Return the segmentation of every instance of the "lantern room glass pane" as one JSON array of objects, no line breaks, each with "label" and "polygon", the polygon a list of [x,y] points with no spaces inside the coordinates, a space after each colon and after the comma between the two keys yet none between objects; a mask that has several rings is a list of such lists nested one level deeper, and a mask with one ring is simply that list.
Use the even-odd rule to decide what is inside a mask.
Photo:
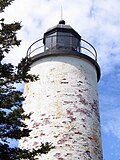
[{"label": "lantern room glass pane", "polygon": [[58,32],[57,41],[57,45],[62,48],[66,49],[72,47],[72,34],[63,32]]},{"label": "lantern room glass pane", "polygon": [[74,37],[72,37],[72,47],[74,50],[79,52],[80,50],[80,40],[78,38]]},{"label": "lantern room glass pane", "polygon": [[46,36],[45,43],[45,50],[51,49],[55,47],[56,45],[56,41],[57,35],[56,37],[57,33],[54,33],[52,34],[47,37]]}]

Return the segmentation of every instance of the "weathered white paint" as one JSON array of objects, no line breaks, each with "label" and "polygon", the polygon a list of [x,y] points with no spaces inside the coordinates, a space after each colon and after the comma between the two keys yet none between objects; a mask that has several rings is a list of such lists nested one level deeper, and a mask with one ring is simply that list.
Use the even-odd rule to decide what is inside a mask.
[{"label": "weathered white paint", "polygon": [[38,159],[43,160],[102,160],[101,145],[100,130],[100,126],[98,104],[97,78],[95,66],[87,60],[76,57],[68,56],[50,56],[45,58],[40,59],[33,63],[31,69],[31,73],[38,75],[40,79],[38,81],[25,84],[25,93],[26,99],[23,107],[26,113],[32,112],[31,119],[26,121],[29,127],[29,128],[33,130],[28,138],[25,138],[20,141],[20,146],[24,148],[38,148],[41,144],[41,142],[52,142],[56,149],[52,149],[47,155],[43,155]]}]

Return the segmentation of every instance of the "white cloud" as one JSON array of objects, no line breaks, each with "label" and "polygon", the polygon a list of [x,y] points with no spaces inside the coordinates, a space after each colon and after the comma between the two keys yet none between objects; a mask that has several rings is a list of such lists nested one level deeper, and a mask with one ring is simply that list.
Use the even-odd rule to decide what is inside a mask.
[{"label": "white cloud", "polygon": [[6,21],[10,22],[17,21],[22,21],[23,29],[19,32],[19,36],[22,41],[21,46],[15,49],[14,54],[12,54],[8,57],[14,57],[18,62],[20,58],[25,55],[27,49],[31,43],[42,37],[44,32],[49,28],[57,24],[60,19],[60,8],[62,3],[63,9],[63,16],[66,21],[66,23],[71,25],[82,37],[89,41],[94,45],[98,52],[98,57],[99,57],[98,61],[101,65],[103,74],[109,73],[114,69],[115,65],[120,63],[120,53],[119,55],[120,47],[120,18],[119,19],[120,11],[119,7],[120,5],[120,1],[118,0],[79,0],[69,0],[69,2],[64,0],[19,0],[15,0],[12,5],[8,7],[5,11]]},{"label": "white cloud", "polygon": [[111,109],[109,111],[102,113],[103,123],[102,127],[103,131],[109,135],[112,133],[112,134],[118,138],[119,138],[120,141],[120,107],[117,108]]}]

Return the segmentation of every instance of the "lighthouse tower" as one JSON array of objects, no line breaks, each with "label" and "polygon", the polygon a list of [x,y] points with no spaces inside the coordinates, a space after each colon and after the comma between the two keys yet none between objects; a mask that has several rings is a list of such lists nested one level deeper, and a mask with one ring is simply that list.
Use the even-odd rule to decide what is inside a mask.
[{"label": "lighthouse tower", "polygon": [[[100,78],[100,70],[99,66],[97,62],[97,53],[93,46],[87,41],[82,39],[80,35],[70,26],[65,24],[65,20],[61,20],[58,25],[48,30],[44,34],[44,38],[37,41],[32,44],[28,49],[27,56],[32,58],[32,63],[30,73],[39,76],[39,80],[34,82],[30,82],[25,84],[25,89],[24,93],[26,97],[23,107],[26,113],[32,112],[31,118],[26,121],[30,130],[32,130],[29,137],[21,139],[20,144],[21,147],[26,149],[39,148],[41,144],[47,142],[51,142],[55,148],[50,150],[49,154],[44,154],[39,157],[39,160],[102,160],[101,136],[100,129],[100,120],[98,102],[98,86],[97,84]],[[42,42],[43,45],[39,44]]]}]

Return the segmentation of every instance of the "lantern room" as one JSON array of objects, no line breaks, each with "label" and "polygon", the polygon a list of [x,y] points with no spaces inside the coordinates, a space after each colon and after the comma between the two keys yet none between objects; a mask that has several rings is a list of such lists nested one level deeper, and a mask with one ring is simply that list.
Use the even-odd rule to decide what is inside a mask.
[{"label": "lantern room", "polygon": [[60,20],[58,25],[54,27],[49,29],[45,34],[44,32],[43,44],[44,42],[44,51],[51,50],[71,50],[80,52],[80,45],[81,37],[70,25],[66,25],[64,20]]}]

